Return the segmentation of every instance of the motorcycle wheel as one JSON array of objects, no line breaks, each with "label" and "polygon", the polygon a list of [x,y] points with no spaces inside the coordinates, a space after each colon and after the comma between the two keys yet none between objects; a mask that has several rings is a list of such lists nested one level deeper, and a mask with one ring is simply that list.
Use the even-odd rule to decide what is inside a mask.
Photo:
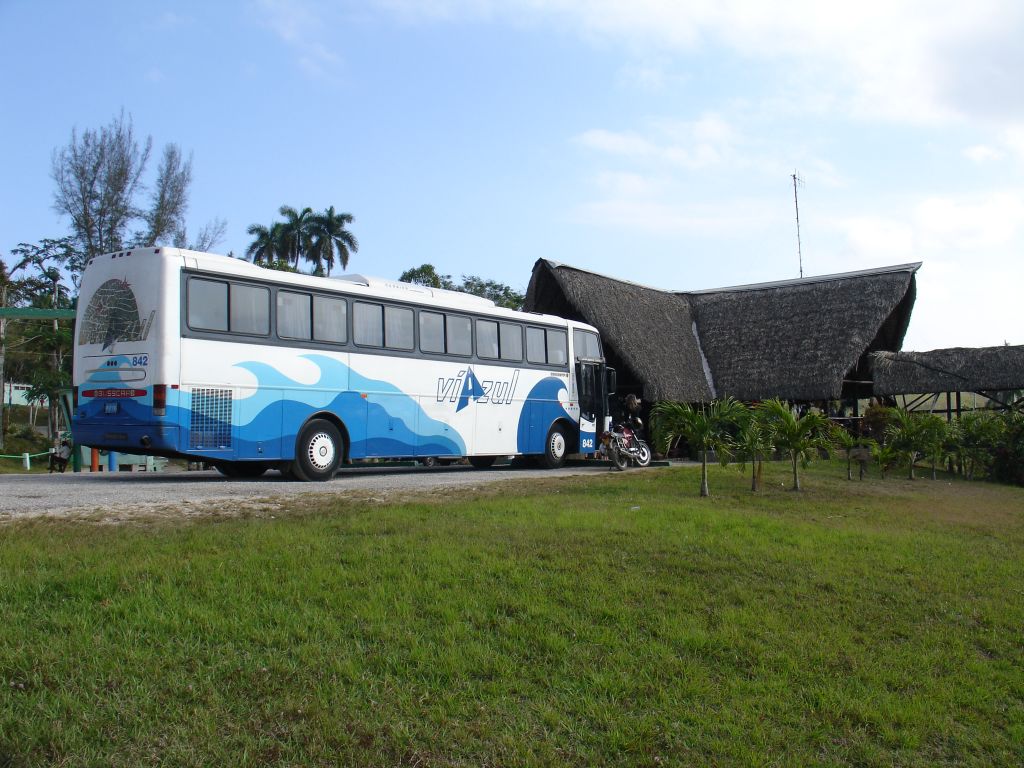
[{"label": "motorcycle wheel", "polygon": [[650,465],[652,460],[652,453],[646,442],[639,440],[637,444],[638,446],[637,454],[635,459],[638,466],[642,468]]},{"label": "motorcycle wheel", "polygon": [[612,462],[615,469],[619,471],[623,471],[627,468],[629,461],[628,455],[623,451],[619,450],[615,444],[609,446],[609,457]]}]

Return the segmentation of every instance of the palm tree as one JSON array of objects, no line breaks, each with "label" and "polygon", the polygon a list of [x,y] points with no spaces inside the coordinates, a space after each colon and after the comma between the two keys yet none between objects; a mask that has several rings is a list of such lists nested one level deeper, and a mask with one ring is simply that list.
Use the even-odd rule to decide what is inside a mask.
[{"label": "palm tree", "polygon": [[765,421],[757,411],[748,411],[741,424],[735,439],[736,456],[740,461],[740,471],[745,470],[745,462],[749,459],[752,467],[751,484],[751,491],[756,492],[759,488],[759,483],[762,473],[764,456],[771,451],[773,444],[770,424]]},{"label": "palm tree", "polygon": [[286,218],[282,225],[281,242],[285,257],[297,268],[300,258],[308,258],[312,241],[311,231],[314,214],[312,208],[306,207],[299,211],[290,206],[284,205],[279,210],[280,214]]},{"label": "palm tree", "polygon": [[345,227],[353,222],[354,218],[350,213],[336,213],[334,207],[330,206],[322,213],[314,215],[309,223],[312,240],[307,258],[314,263],[314,274],[324,274],[324,266],[326,266],[326,274],[330,275],[336,259],[340,262],[342,269],[347,269],[350,253],[358,252],[358,242],[356,237]]},{"label": "palm tree", "polygon": [[275,222],[270,228],[257,224],[252,224],[247,229],[247,233],[255,238],[246,251],[246,257],[256,264],[270,265],[285,258],[283,243],[283,223]]},{"label": "palm tree", "polygon": [[701,452],[701,478],[700,497],[708,497],[707,454],[708,450],[715,450],[722,464],[726,463],[732,444],[729,434],[730,427],[735,425],[745,410],[745,406],[732,398],[727,398],[698,406],[664,401],[657,403],[652,410],[652,421],[657,442],[665,453],[673,442],[685,438],[690,445]]},{"label": "palm tree", "polygon": [[819,413],[811,411],[799,417],[794,414],[788,405],[776,398],[762,402],[759,406],[773,430],[773,442],[776,447],[789,453],[792,462],[793,480],[793,491],[801,491],[798,462],[805,467],[809,464],[819,447],[828,447],[823,435],[829,421]]}]

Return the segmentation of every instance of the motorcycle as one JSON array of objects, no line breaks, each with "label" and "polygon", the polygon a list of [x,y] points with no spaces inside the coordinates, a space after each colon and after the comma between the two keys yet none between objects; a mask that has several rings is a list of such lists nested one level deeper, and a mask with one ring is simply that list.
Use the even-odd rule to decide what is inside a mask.
[{"label": "motorcycle", "polygon": [[652,453],[649,446],[641,437],[639,431],[642,427],[642,423],[637,417],[631,417],[628,422],[612,423],[611,428],[601,434],[602,449],[607,457],[612,461],[614,468],[623,472],[631,461],[635,462],[638,467],[648,467],[652,460]]}]

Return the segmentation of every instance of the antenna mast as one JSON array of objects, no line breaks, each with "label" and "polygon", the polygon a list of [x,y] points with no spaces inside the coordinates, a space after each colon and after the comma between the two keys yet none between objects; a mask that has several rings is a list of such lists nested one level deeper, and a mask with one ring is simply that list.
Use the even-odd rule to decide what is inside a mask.
[{"label": "antenna mast", "polygon": [[803,180],[794,169],[794,173],[790,175],[793,181],[794,197],[794,201],[796,216],[796,226],[798,250],[799,268],[800,278],[803,278],[802,255],[800,232],[799,209],[798,204],[797,187],[804,184]]}]

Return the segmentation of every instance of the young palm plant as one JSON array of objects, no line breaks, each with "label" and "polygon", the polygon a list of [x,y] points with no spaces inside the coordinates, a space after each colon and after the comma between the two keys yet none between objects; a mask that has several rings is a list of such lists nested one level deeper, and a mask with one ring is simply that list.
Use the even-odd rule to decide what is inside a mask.
[{"label": "young palm plant", "polygon": [[682,438],[699,451],[701,456],[701,478],[700,497],[708,497],[707,453],[711,450],[715,451],[721,463],[725,464],[733,446],[728,432],[741,416],[746,408],[732,397],[697,406],[675,402],[661,401],[652,408],[652,424],[656,442],[663,452],[667,452],[671,444]]},{"label": "young palm plant", "polygon": [[765,420],[762,413],[748,410],[739,424],[739,430],[735,438],[735,454],[740,464],[740,472],[745,471],[746,460],[751,461],[751,492],[759,491],[760,480],[762,476],[763,462],[765,456],[771,452],[773,447],[773,437],[770,423]]},{"label": "young palm plant", "polygon": [[921,450],[924,457],[928,459],[931,465],[931,480],[937,480],[937,465],[945,462],[952,454],[949,438],[950,434],[947,421],[937,414],[926,414],[921,417]]},{"label": "young palm plant", "polygon": [[891,420],[886,429],[886,443],[899,453],[902,459],[909,464],[909,479],[915,480],[915,461],[923,451],[923,420],[902,408],[891,409]]},{"label": "young palm plant", "polygon": [[811,411],[799,417],[793,413],[789,405],[776,398],[762,402],[758,407],[765,415],[766,420],[772,425],[774,446],[790,455],[792,464],[793,480],[792,490],[801,491],[799,465],[806,467],[813,459],[818,449],[829,447],[825,435],[828,423],[827,418],[818,413]]},{"label": "young palm plant", "polygon": [[847,465],[847,479],[852,482],[852,464],[853,452],[858,446],[858,441],[856,437],[840,424],[834,423],[830,426],[829,435],[830,441],[835,448],[845,452]]},{"label": "young palm plant", "polygon": [[903,454],[891,444],[880,444],[875,454],[875,459],[878,464],[881,476],[883,480],[886,478],[888,471],[894,467],[899,465]]}]

